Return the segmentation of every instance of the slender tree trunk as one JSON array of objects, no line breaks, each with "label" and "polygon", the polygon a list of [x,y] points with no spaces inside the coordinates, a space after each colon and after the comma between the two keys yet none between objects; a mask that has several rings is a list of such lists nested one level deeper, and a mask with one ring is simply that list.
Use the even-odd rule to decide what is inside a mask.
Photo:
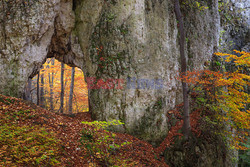
[{"label": "slender tree trunk", "polygon": [[60,112],[63,113],[64,99],[64,63],[61,63],[61,92],[60,101],[61,103],[60,108]]},{"label": "slender tree trunk", "polygon": [[[181,75],[186,75],[187,69],[187,65],[185,53],[185,34],[183,18],[181,13],[179,0],[175,0],[174,7],[175,5],[175,14],[178,21],[179,27],[179,43],[180,47],[181,65]],[[186,83],[182,81],[183,96],[184,106],[184,119],[183,130],[185,139],[188,139],[189,136],[191,131],[190,123],[189,110],[188,91],[188,87]]]},{"label": "slender tree trunk", "polygon": [[49,80],[50,94],[50,99],[49,97],[50,105],[50,110],[53,110],[53,85],[51,77],[52,77],[52,73],[50,73],[48,74]]},{"label": "slender tree trunk", "polygon": [[[67,77],[65,77],[64,90],[64,97],[67,99],[68,99],[68,93],[66,90],[68,89],[66,89],[67,87]],[[68,100],[67,101],[66,99],[65,109],[68,110]]]},{"label": "slender tree trunk", "polygon": [[31,82],[30,80],[31,85],[29,86],[31,86],[30,95],[30,101],[33,102],[33,90],[35,89],[34,85],[33,80],[34,79],[30,78]]},{"label": "slender tree trunk", "polygon": [[[53,93],[54,79],[54,72],[50,73],[49,74],[49,78],[50,92],[50,110],[54,111],[52,110],[54,110],[53,99],[54,91]],[[54,66],[54,57],[52,60],[52,64],[51,62],[52,66]]]},{"label": "slender tree trunk", "polygon": [[41,75],[41,83],[40,98],[40,106],[44,108],[45,106],[45,100],[44,93],[45,95],[44,90],[44,72],[42,72]]},{"label": "slender tree trunk", "polygon": [[39,98],[40,92],[39,84],[40,80],[40,70],[37,76],[37,105],[41,104],[40,103],[40,96]]},{"label": "slender tree trunk", "polygon": [[71,76],[71,83],[70,88],[69,103],[69,113],[72,114],[72,110],[73,96],[74,82],[75,71],[75,67],[72,67]]}]

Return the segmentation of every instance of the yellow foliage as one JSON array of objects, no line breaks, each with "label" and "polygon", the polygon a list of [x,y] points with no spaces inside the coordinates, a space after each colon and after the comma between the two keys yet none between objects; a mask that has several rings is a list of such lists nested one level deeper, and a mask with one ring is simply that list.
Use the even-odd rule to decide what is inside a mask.
[{"label": "yellow foliage", "polygon": [[[44,86],[45,92],[50,92],[50,87],[49,76],[52,81],[52,74],[54,79],[53,86],[53,94],[54,110],[57,111],[60,107],[60,100],[61,84],[60,79],[61,75],[60,70],[61,72],[61,62],[60,62],[56,60],[52,63],[52,59],[48,59],[43,65],[43,69],[39,73],[44,75]],[[73,105],[73,112],[88,112],[88,90],[87,85],[84,78],[84,74],[82,70],[78,68],[75,68],[75,80],[74,84]],[[64,94],[65,101],[65,106],[63,107],[67,108],[63,111],[68,111],[68,103],[70,87],[71,77],[71,69],[73,68],[65,64],[64,69],[64,75],[65,95]],[[50,93],[45,93],[46,106],[49,106],[49,103]]]},{"label": "yellow foliage", "polygon": [[181,78],[187,83],[201,86],[208,96],[206,98],[212,102],[213,108],[217,113],[218,120],[222,121],[229,124],[232,129],[237,129],[238,132],[233,140],[235,148],[243,149],[244,148],[239,146],[239,139],[241,138],[242,134],[246,134],[250,127],[250,112],[248,108],[250,101],[250,97],[249,92],[247,89],[250,85],[249,66],[250,68],[250,52],[238,51],[234,50],[237,55],[222,53],[216,53],[217,56],[225,57],[225,62],[230,62],[235,65],[236,70],[232,72],[225,72],[205,70],[203,71],[188,72],[187,75]]}]

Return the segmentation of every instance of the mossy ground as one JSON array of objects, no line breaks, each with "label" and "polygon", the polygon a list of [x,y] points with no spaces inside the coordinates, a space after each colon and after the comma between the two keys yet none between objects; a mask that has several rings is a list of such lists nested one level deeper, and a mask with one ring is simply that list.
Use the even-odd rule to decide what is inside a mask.
[{"label": "mossy ground", "polygon": [[[92,121],[90,113],[79,113],[73,116],[72,115],[60,114],[49,111],[33,104],[16,98],[0,95],[0,166],[80,166],[105,166],[99,157],[99,155],[89,154],[88,149],[81,144],[82,132],[83,129],[90,131],[94,129],[82,123]],[[113,166],[135,166],[167,166],[163,160],[157,156],[153,147],[149,143],[140,140],[130,135],[118,133],[111,133],[116,137],[112,139],[116,145],[123,145],[122,143],[127,142],[132,144],[125,145],[111,152],[109,163]],[[98,142],[94,145],[98,146]],[[94,130],[93,133],[97,133]]]}]

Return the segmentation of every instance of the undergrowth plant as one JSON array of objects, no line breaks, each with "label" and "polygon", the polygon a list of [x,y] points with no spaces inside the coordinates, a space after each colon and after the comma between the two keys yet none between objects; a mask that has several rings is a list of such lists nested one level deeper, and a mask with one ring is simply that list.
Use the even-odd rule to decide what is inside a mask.
[{"label": "undergrowth plant", "polygon": [[240,150],[239,153],[239,161],[238,166],[241,167],[250,166],[250,158],[249,160],[250,152],[250,138],[248,135],[247,140],[247,142],[246,143],[242,143],[243,146],[247,148],[246,150]]},{"label": "undergrowth plant", "polygon": [[19,126],[14,124],[12,125],[8,124],[0,125],[0,166],[54,166],[59,164],[59,141],[52,135],[54,134],[49,133],[43,128],[32,126],[33,127],[27,126]]},{"label": "undergrowth plant", "polygon": [[196,10],[202,11],[207,10],[209,7],[203,4],[203,2],[198,0],[183,0],[181,4],[183,7],[193,9],[198,9]]},{"label": "undergrowth plant", "polygon": [[130,142],[125,142],[119,143],[115,141],[116,139],[116,134],[113,133],[108,131],[107,128],[111,126],[115,126],[125,124],[118,120],[108,121],[110,122],[102,121],[86,122],[82,122],[83,124],[88,125],[88,126],[82,130],[81,139],[80,141],[83,146],[87,149],[87,156],[89,156],[93,158],[98,160],[106,165],[122,164],[125,161],[120,160],[117,155],[120,148],[126,145],[130,144]]}]

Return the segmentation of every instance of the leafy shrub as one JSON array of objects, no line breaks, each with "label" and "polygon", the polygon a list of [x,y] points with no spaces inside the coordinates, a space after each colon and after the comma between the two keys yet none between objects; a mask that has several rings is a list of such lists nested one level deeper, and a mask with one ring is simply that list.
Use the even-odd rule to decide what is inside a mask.
[{"label": "leafy shrub", "polygon": [[84,128],[82,131],[82,134],[80,142],[87,150],[87,156],[90,156],[98,160],[106,165],[116,164],[120,162],[121,164],[121,160],[117,159],[117,151],[122,147],[125,145],[130,144],[129,142],[124,142],[120,144],[118,144],[115,140],[116,135],[115,134],[108,131],[107,128],[112,125],[122,125],[123,123],[118,120],[114,120],[109,122],[103,121],[85,122],[81,122],[84,124],[89,125],[88,128]]},{"label": "leafy shrub", "polygon": [[20,111],[5,112],[6,118],[9,120],[15,121],[22,120],[27,120],[25,119],[30,118],[32,117],[31,112],[30,110],[18,110]]},{"label": "leafy shrub", "polygon": [[244,150],[239,150],[239,164],[238,162],[239,167],[250,166],[250,158],[249,160],[250,152],[250,137],[247,137],[247,142],[245,143],[241,143],[241,144],[248,149]]},{"label": "leafy shrub", "polygon": [[9,105],[14,103],[16,101],[13,99],[7,99],[9,98],[5,99],[4,98],[0,96],[0,102],[4,103],[5,105]]},{"label": "leafy shrub", "polygon": [[58,158],[59,158],[58,154],[59,148],[58,140],[51,134],[47,132],[44,128],[24,126],[20,127],[16,125],[11,125],[5,124],[0,126],[0,166],[51,166],[59,163]]}]

